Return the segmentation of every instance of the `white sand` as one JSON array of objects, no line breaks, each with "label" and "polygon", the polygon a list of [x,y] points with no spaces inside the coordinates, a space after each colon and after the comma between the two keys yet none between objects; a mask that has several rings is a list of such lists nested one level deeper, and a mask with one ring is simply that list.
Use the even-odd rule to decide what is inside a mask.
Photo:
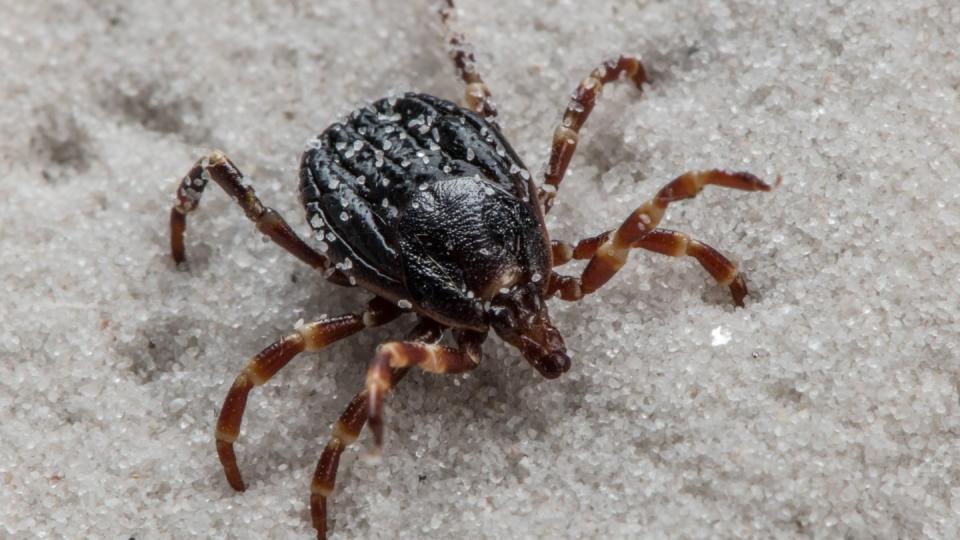
[{"label": "white sand", "polygon": [[[582,145],[549,220],[554,237],[573,240],[612,227],[663,183],[688,168],[722,167],[785,178],[772,195],[713,189],[671,208],[665,226],[689,232],[740,261],[752,287],[746,310],[737,310],[696,264],[638,251],[604,290],[577,305],[554,302],[551,309],[574,357],[573,369],[560,380],[545,382],[510,348],[490,340],[484,365],[468,377],[411,374],[389,400],[387,452],[379,469],[361,460],[367,434],[345,456],[330,513],[335,537],[956,538],[960,533],[960,278],[960,100],[960,4],[951,0],[570,2],[460,0],[460,14],[500,108],[505,132],[534,171],[545,161],[553,126],[576,83],[604,57],[625,50],[642,54],[653,81],[643,96],[624,85],[609,87],[583,133]],[[177,180],[206,149],[222,147],[249,176],[263,198],[305,232],[294,179],[303,142],[357,104],[408,88],[456,99],[462,94],[426,3],[293,0],[287,2],[2,0],[0,4],[0,291],[0,538],[309,538],[308,483],[331,424],[361,383],[372,349],[382,340],[405,333],[410,319],[300,358],[253,395],[237,449],[249,491],[231,492],[213,450],[213,422],[229,384],[247,359],[303,319],[359,309],[368,295],[328,285],[305,266],[257,236],[238,208],[213,186],[190,222],[191,272],[176,271],[168,254],[167,218]]]}]

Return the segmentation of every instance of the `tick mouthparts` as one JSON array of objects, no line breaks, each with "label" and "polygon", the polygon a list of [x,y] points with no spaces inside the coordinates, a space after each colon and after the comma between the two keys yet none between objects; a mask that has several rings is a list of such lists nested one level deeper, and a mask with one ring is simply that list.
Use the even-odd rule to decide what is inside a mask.
[{"label": "tick mouthparts", "polygon": [[565,350],[561,348],[559,350],[549,351],[540,344],[525,336],[521,336],[520,341],[520,348],[521,352],[530,364],[543,376],[548,379],[553,379],[558,377],[570,369],[571,365],[571,361]]}]

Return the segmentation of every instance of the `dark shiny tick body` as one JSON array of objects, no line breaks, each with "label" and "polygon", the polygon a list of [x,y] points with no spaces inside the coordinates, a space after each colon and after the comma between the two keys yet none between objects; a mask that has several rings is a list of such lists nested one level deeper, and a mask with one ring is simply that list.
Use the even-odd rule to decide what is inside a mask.
[{"label": "dark shiny tick body", "polygon": [[[466,86],[466,109],[434,96],[412,93],[380,100],[359,109],[309,142],[300,166],[300,195],[315,237],[312,245],[301,239],[278,213],[263,204],[235,165],[220,151],[200,159],[181,181],[171,216],[171,250],[176,263],[185,263],[186,216],[195,209],[210,179],[234,198],[257,229],[333,283],[364,288],[375,295],[362,312],[324,318],[300,326],[250,359],[232,384],[220,412],[216,433],[216,448],[229,484],[236,490],[246,489],[233,450],[250,390],[266,382],[300,352],[313,351],[372,326],[385,324],[411,312],[418,320],[404,340],[381,344],[370,362],[364,388],[357,393],[336,422],[314,472],[310,498],[311,517],[319,539],[327,532],[327,500],[334,487],[340,456],[369,422],[377,450],[383,441],[383,399],[412,367],[432,373],[460,373],[477,368],[482,358],[482,345],[490,330],[515,347],[542,376],[556,378],[571,367],[562,337],[549,318],[546,300],[576,301],[602,287],[624,264],[631,249],[643,249],[671,256],[691,256],[720,284],[729,287],[735,304],[742,307],[747,285],[734,264],[712,248],[680,232],[657,228],[670,203],[695,196],[706,184],[751,191],[771,188],[750,173],[715,170],[688,172],[670,181],[615,228],[573,244],[550,239],[544,221],[576,148],[581,127],[592,110],[603,85],[625,77],[640,89],[647,77],[638,59],[626,55],[603,63],[579,84],[556,130],[543,180],[537,185],[496,124],[497,110],[461,34],[451,30],[452,0],[446,1],[439,14],[448,28],[449,56]],[[563,275],[554,270],[572,259],[589,260],[580,276]],[[454,342],[446,346],[441,341],[449,330]]]},{"label": "dark shiny tick body", "polygon": [[[547,326],[546,313],[539,299],[545,298],[550,268],[550,247],[536,190],[529,172],[496,126],[474,113],[445,100],[422,94],[407,94],[400,97],[383,99],[353,112],[345,122],[334,124],[310,144],[302,159],[300,175],[301,198],[311,227],[316,231],[321,251],[328,254],[335,266],[362,287],[403,306],[408,304],[417,312],[451,328],[484,332],[501,318],[539,316]],[[558,346],[557,364],[548,374],[555,376],[569,365]],[[513,307],[524,308],[522,313],[504,313]]]}]

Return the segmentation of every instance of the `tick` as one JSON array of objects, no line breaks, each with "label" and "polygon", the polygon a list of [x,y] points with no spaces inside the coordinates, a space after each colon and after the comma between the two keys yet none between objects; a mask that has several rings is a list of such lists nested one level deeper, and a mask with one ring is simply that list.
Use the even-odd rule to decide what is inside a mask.
[{"label": "tick", "polygon": [[[309,141],[300,163],[300,197],[315,238],[312,245],[301,239],[279,214],[262,203],[236,166],[222,153],[216,151],[199,160],[180,182],[171,216],[171,245],[174,261],[184,263],[186,215],[195,209],[210,179],[235,199],[258,230],[338,286],[361,287],[374,295],[364,310],[302,324],[254,356],[235,379],[221,408],[215,435],[217,452],[229,485],[240,492],[245,489],[234,450],[249,392],[265,383],[299,353],[317,350],[369,327],[384,325],[409,312],[418,322],[403,340],[380,344],[369,363],[365,384],[338,418],[316,468],[310,490],[311,517],[320,539],[327,532],[327,500],[333,490],[340,456],[368,422],[378,451],[383,441],[383,401],[390,390],[413,367],[432,373],[460,374],[479,367],[483,343],[491,331],[515,348],[543,376],[552,380],[571,368],[561,332],[551,323],[546,300],[577,301],[602,287],[624,264],[631,249],[639,248],[671,256],[693,256],[719,284],[730,288],[735,305],[742,306],[748,288],[735,265],[715,249],[684,234],[657,227],[670,203],[695,196],[707,184],[748,191],[770,191],[770,186],[749,173],[718,170],[687,172],[671,181],[629,215],[619,227],[573,244],[550,239],[544,223],[579,140],[579,133],[605,84],[624,78],[639,89],[647,80],[640,60],[628,55],[604,62],[577,86],[555,132],[543,180],[537,184],[498,126],[497,109],[461,33],[452,30],[453,0],[447,0],[438,12],[448,31],[449,55],[465,86],[465,108],[435,96],[413,93],[382,99],[356,110]],[[574,259],[589,261],[579,276],[562,275],[554,269]],[[449,331],[453,346],[440,343]]]}]

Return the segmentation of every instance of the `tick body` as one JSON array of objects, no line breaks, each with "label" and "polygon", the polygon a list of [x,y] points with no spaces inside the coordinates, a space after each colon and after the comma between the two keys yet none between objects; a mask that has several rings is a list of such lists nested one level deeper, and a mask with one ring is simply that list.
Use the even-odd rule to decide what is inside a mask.
[{"label": "tick body", "polygon": [[[670,181],[617,227],[573,244],[550,239],[544,222],[578,142],[580,129],[592,110],[603,85],[624,78],[640,88],[647,79],[638,59],[626,55],[603,63],[578,85],[554,134],[544,177],[538,184],[499,129],[492,95],[477,71],[462,34],[452,30],[452,1],[440,8],[454,65],[465,85],[465,107],[425,94],[411,93],[382,99],[360,108],[309,141],[300,166],[300,195],[314,238],[312,244],[300,238],[280,215],[262,203],[236,166],[220,151],[200,159],[181,181],[171,218],[171,250],[177,263],[185,262],[186,215],[195,209],[210,179],[235,199],[258,230],[336,285],[363,288],[374,295],[364,310],[303,324],[248,360],[228,392],[217,423],[216,446],[227,480],[235,490],[245,489],[234,450],[249,392],[265,383],[299,353],[317,350],[369,327],[382,325],[410,312],[418,321],[403,339],[382,344],[372,354],[365,383],[340,416],[318,462],[310,489],[310,509],[318,539],[327,536],[327,499],[333,491],[340,456],[369,422],[376,450],[383,444],[383,402],[388,392],[412,367],[437,374],[466,372],[480,365],[483,343],[491,332],[514,347],[543,377],[556,378],[572,367],[560,332],[549,319],[547,300],[576,301],[602,287],[625,263],[630,249],[639,248],[672,256],[693,256],[720,285],[729,287],[735,304],[742,307],[747,288],[735,265],[716,250],[679,232],[657,227],[670,203],[695,196],[706,184],[748,191],[767,191],[771,187],[749,173],[712,170],[685,173]],[[589,260],[580,276],[564,275],[554,270],[572,259]]]}]

